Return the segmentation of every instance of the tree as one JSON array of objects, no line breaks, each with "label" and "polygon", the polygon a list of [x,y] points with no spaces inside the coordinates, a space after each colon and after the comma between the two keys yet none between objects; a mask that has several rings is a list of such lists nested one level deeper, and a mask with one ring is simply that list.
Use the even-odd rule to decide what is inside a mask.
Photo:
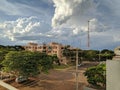
[{"label": "tree", "polygon": [[71,49],[70,46],[71,45],[66,45],[68,46],[64,47],[63,52],[63,56],[67,58],[68,61],[69,59],[69,63],[75,64],[76,58],[76,54],[77,50],[78,50],[78,59],[79,61],[77,62],[81,63],[82,61],[82,50],[80,49]]},{"label": "tree", "polygon": [[2,68],[2,64],[1,63],[5,58],[5,55],[9,52],[6,50],[2,49],[1,51],[0,49],[0,70]]},{"label": "tree", "polygon": [[68,62],[70,63],[74,61],[75,61],[75,51],[71,50],[70,51],[70,46],[68,45],[64,47],[63,52],[63,56],[67,58]]},{"label": "tree", "polygon": [[1,50],[14,51],[20,51],[25,50],[22,46],[18,45],[12,46],[8,46],[10,45],[6,46],[0,45],[0,50]]},{"label": "tree", "polygon": [[84,50],[82,56],[83,54],[84,59],[87,60],[91,61],[96,60],[97,61],[99,57],[99,55],[98,57],[99,51],[95,50]]},{"label": "tree", "polygon": [[113,55],[114,57],[114,52],[112,50],[104,49],[101,51],[100,57],[101,55],[101,59],[102,61],[108,59],[112,59]]},{"label": "tree", "polygon": [[19,76],[23,76],[27,77],[34,76],[38,75],[40,72],[47,72],[51,67],[52,69],[52,59],[44,53],[36,52],[20,51],[12,51],[10,52],[6,55],[5,60],[2,61],[2,65],[4,66],[3,69],[4,71],[9,72],[14,72],[17,77]]},{"label": "tree", "polygon": [[99,64],[99,65],[91,67],[86,70],[84,74],[85,74],[86,77],[87,75],[87,80],[91,85],[98,86],[105,87],[106,83],[106,65],[104,64]]},{"label": "tree", "polygon": [[2,62],[3,61],[5,56],[8,52],[7,50],[0,50],[0,62]]},{"label": "tree", "polygon": [[56,54],[51,56],[50,56],[52,60],[52,62],[57,64],[60,65],[60,62]]}]

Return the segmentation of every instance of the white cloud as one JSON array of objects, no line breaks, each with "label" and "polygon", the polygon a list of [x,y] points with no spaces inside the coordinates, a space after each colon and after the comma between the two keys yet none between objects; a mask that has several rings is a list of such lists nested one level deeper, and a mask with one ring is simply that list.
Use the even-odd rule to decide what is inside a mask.
[{"label": "white cloud", "polygon": [[53,18],[52,19],[52,26],[54,27],[67,23],[69,21],[70,24],[75,24],[75,25],[77,24],[78,26],[78,22],[82,22],[83,24],[83,20],[85,21],[91,19],[89,18],[94,17],[90,15],[96,11],[95,9],[96,5],[93,1],[94,0],[71,0],[73,1],[69,0],[53,0],[53,1],[55,5],[55,13]]},{"label": "white cloud", "polygon": [[[91,32],[92,31],[96,31],[95,30],[98,29],[97,31],[100,31],[100,29],[97,28],[101,25],[100,24],[102,25],[102,23],[97,23],[100,22],[96,19],[96,15],[100,15],[99,14],[96,10],[98,4],[93,1],[95,0],[71,0],[73,1],[69,0],[53,0],[55,8],[55,12],[53,17],[52,20],[52,27],[57,29],[64,30],[64,28],[68,28],[69,30],[70,35],[69,36],[79,35],[77,36],[81,35],[86,34],[84,33],[88,30],[88,26],[87,24],[88,20],[91,20],[90,25]],[[67,31],[66,31],[67,33],[69,32]]]},{"label": "white cloud", "polygon": [[[107,0],[37,0],[29,2],[26,0],[21,1],[13,0],[1,0],[0,3],[0,16],[2,20],[0,20],[0,43],[5,43],[5,41],[9,43],[19,44],[20,43],[26,43],[30,41],[39,42],[44,42],[56,41],[62,43],[73,45],[79,47],[81,42],[81,48],[86,48],[87,46],[87,38],[88,24],[88,20],[90,20],[89,25],[90,32],[91,48],[95,48],[104,47],[102,48],[112,47],[119,44],[120,40],[119,33],[120,33],[119,29],[120,27],[119,23],[120,15],[120,0],[111,0],[113,1]],[[54,3],[54,7],[53,9],[53,5]],[[54,11],[54,16],[53,14]],[[51,24],[50,22],[51,19]]]},{"label": "white cloud", "polygon": [[38,31],[34,28],[40,28],[40,20],[39,22],[37,17],[30,16],[32,17],[24,18],[19,18],[15,21],[5,21],[4,23],[0,23],[0,28],[2,32],[2,34],[6,37],[7,37],[13,41],[17,39],[16,37],[21,37],[25,35],[27,35],[25,36],[29,35],[42,32],[43,31]]},{"label": "white cloud", "polygon": [[[78,46],[76,41],[80,41],[78,40],[83,39],[83,44],[84,48],[86,45],[87,39],[88,23],[88,19],[90,22],[89,21],[90,38],[92,38],[94,43],[94,45],[91,40],[91,47],[93,48],[106,47],[104,48],[111,47],[112,47],[119,43],[119,37],[118,33],[120,33],[119,28],[120,28],[119,24],[120,14],[119,8],[120,10],[120,1],[118,0],[111,1],[109,0],[53,0],[55,8],[55,12],[53,17],[52,20],[52,27],[57,29],[62,30],[60,35],[63,37],[66,31],[67,34],[68,32],[67,39],[68,37],[67,41],[72,42]],[[68,28],[70,30],[65,30],[64,28]],[[112,44],[110,45],[108,47],[108,44]]]},{"label": "white cloud", "polygon": [[[119,23],[120,15],[120,10],[119,12],[120,5],[119,7],[120,1],[118,0],[111,1],[107,0],[76,0],[53,0],[55,8],[55,12],[53,17],[52,20],[52,27],[55,28],[67,27],[70,28],[74,27],[73,32],[76,30],[81,31],[79,30],[86,31],[88,19],[89,20],[93,19],[90,23],[91,26],[89,27],[93,30],[91,31],[104,31],[103,29],[107,28],[105,27],[115,27],[115,23],[117,25]],[[107,30],[109,28],[105,29]]]}]

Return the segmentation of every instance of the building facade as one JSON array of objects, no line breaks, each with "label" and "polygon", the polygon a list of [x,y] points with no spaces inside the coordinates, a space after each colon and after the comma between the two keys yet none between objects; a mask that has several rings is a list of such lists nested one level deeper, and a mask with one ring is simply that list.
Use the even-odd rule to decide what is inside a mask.
[{"label": "building facade", "polygon": [[57,55],[58,58],[60,63],[63,64],[67,64],[67,60],[63,55],[63,51],[65,46],[61,44],[54,42],[52,42],[48,44],[44,44],[40,45],[36,43],[29,43],[25,46],[24,47],[25,50],[28,51],[34,51],[32,52],[36,51],[43,52],[49,55]]}]

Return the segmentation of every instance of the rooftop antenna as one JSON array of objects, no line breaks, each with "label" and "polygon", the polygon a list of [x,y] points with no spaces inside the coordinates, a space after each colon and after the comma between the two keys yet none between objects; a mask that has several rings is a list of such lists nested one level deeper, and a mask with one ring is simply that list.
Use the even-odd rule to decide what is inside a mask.
[{"label": "rooftop antenna", "polygon": [[90,34],[89,27],[90,20],[88,20],[88,38],[87,36],[88,40],[87,45],[89,49],[90,46],[90,36],[89,32]]}]

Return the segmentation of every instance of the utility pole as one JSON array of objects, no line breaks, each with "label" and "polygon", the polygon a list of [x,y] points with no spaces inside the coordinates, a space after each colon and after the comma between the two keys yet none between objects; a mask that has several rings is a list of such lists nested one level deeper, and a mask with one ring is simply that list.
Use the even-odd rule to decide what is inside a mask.
[{"label": "utility pole", "polygon": [[78,90],[78,47],[76,50],[76,90]]}]

